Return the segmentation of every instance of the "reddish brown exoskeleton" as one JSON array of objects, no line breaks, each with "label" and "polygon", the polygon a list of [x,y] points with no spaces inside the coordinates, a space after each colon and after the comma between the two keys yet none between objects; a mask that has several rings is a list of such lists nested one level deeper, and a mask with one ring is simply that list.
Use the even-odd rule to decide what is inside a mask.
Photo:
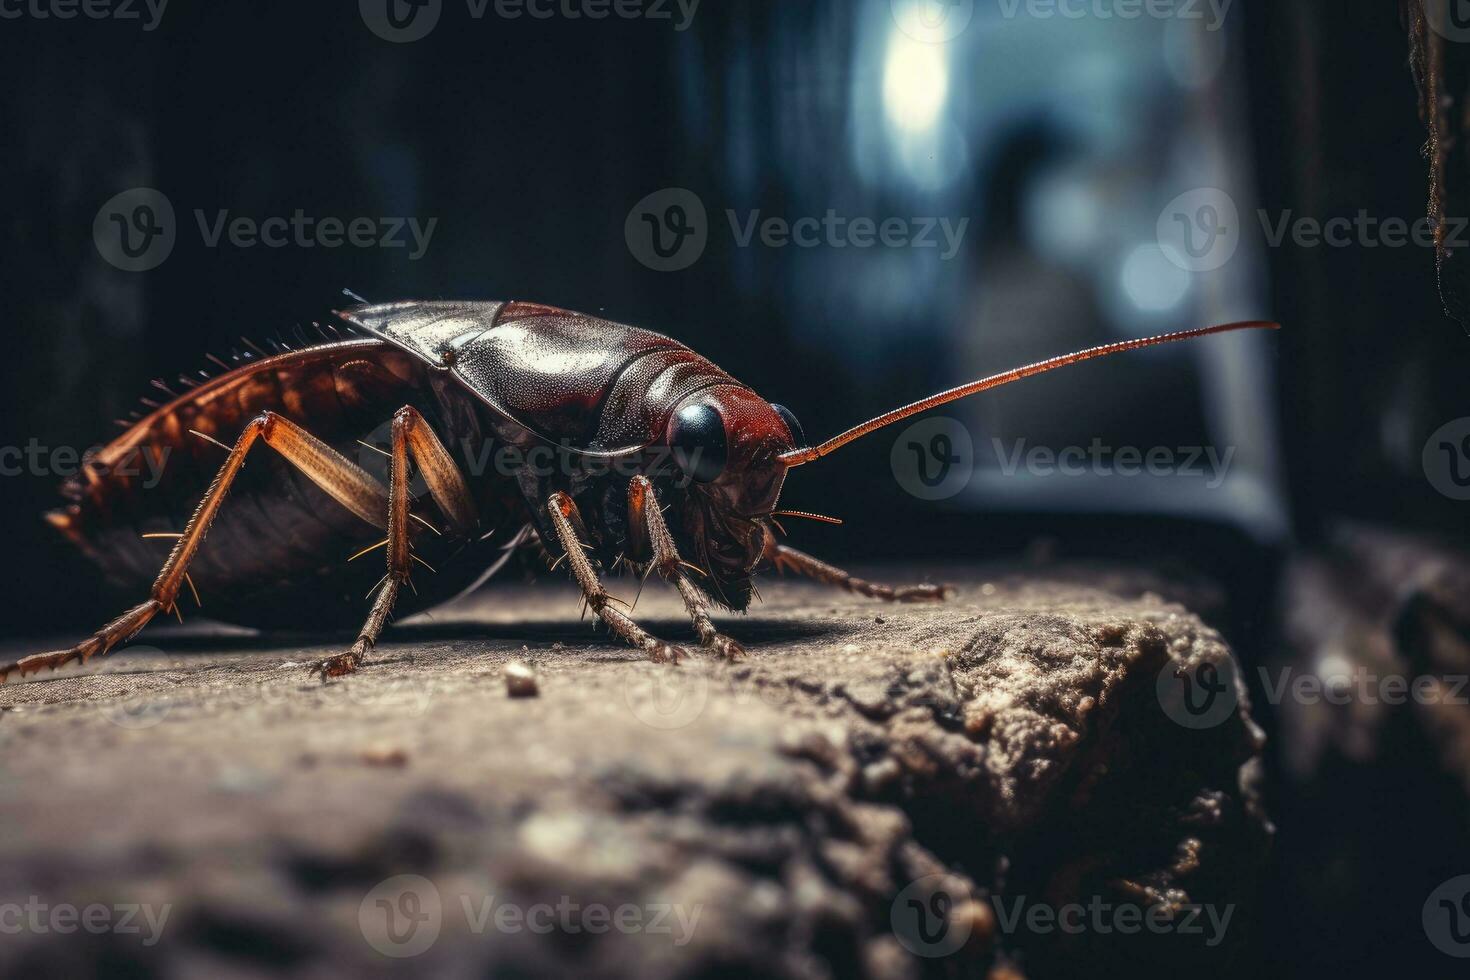
[{"label": "reddish brown exoskeleton", "polygon": [[[479,585],[520,548],[539,544],[576,579],[591,609],[615,634],[658,660],[677,660],[685,651],[648,634],[607,594],[598,571],[625,563],[644,576],[654,570],[678,589],[702,644],[729,659],[743,651],[710,621],[709,603],[744,610],[752,597],[751,574],[763,565],[801,573],[870,597],[904,602],[942,599],[940,585],[892,587],[864,581],[778,542],[773,530],[777,510],[785,473],[879,428],[962,397],[1085,359],[1214,333],[1275,324],[1241,323],[1107,345],[995,375],[887,413],[817,446],[807,446],[796,418],[670,337],[540,305],[521,302],[403,302],[349,308],[324,343],[251,358],[156,407],[93,457],[64,489],[72,502],[47,518],[117,585],[147,591],[147,598],[74,647],[0,666],[0,681],[105,653],[177,605],[184,586],[209,596],[212,617],[251,626],[313,628],[363,622],[351,649],[319,665],[325,677],[352,673],[377,640],[391,613],[426,608]],[[391,418],[386,485],[363,464],[362,441]],[[387,573],[379,577],[353,558],[386,548]],[[138,459],[151,460],[157,480],[142,480]],[[412,465],[425,492],[410,491]],[[417,565],[437,573],[410,578]],[[174,540],[165,558],[158,539]]]}]

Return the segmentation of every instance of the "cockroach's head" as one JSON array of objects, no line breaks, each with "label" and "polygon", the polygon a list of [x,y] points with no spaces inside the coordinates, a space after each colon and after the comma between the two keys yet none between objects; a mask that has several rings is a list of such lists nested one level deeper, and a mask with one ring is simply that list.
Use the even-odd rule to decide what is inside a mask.
[{"label": "cockroach's head", "polygon": [[775,511],[787,468],[779,457],[804,443],[798,422],[789,410],[765,401],[749,389],[733,384],[721,384],[701,390],[683,400],[669,417],[663,437],[683,491],[676,494],[667,518],[681,549],[710,580],[692,576],[715,600],[736,609],[747,607],[751,594],[750,575],[767,551],[771,514]]},{"label": "cockroach's head", "polygon": [[788,410],[767,402],[743,386],[726,383],[700,390],[679,402],[665,423],[664,444],[677,471],[676,492],[669,493],[667,521],[679,547],[701,571],[700,584],[714,599],[739,610],[748,605],[752,590],[750,574],[768,552],[774,518],[783,515],[822,517],[775,510],[787,470],[813,462],[853,441],[925,411],[1000,386],[1094,358],[1219,333],[1258,328],[1279,329],[1276,323],[1250,321],[1112,343],[1030,364],[943,391],[871,419],[816,445],[807,445],[796,419]]}]

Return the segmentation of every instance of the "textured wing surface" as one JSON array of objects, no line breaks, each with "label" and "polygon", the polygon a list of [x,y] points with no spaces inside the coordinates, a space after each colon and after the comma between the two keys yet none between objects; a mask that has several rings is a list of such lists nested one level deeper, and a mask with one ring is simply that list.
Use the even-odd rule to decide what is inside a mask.
[{"label": "textured wing surface", "polygon": [[[346,320],[419,356],[431,364],[450,371],[483,402],[525,428],[549,440],[605,451],[616,447],[597,445],[604,407],[619,378],[651,355],[665,353],[677,360],[700,359],[677,341],[653,332],[547,306],[521,302],[465,302],[441,301],[396,303],[347,310],[342,315]],[[627,432],[631,445],[646,443],[649,434]]]}]

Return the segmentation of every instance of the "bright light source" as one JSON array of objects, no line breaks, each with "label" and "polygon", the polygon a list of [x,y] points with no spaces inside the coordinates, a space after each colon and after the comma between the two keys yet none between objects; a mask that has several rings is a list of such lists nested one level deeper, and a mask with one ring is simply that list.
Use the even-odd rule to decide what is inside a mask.
[{"label": "bright light source", "polygon": [[897,128],[913,133],[927,132],[936,124],[947,97],[948,71],[942,46],[924,44],[896,31],[890,40],[884,68],[883,89],[884,108],[889,121]]},{"label": "bright light source", "polygon": [[1189,274],[1167,256],[1161,247],[1155,244],[1143,244],[1133,249],[1125,262],[1121,275],[1123,289],[1128,298],[1140,311],[1161,312],[1172,309],[1183,299],[1190,286]]}]

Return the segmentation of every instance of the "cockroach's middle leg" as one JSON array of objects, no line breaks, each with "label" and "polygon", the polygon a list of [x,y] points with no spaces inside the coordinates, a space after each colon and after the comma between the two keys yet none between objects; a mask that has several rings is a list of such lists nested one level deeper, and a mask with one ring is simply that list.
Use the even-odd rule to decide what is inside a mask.
[{"label": "cockroach's middle leg", "polygon": [[571,571],[590,607],[614,633],[630,644],[646,651],[652,660],[677,662],[687,653],[681,648],[658,639],[645,631],[629,617],[610,604],[616,600],[607,593],[586,553],[586,549],[575,528],[585,526],[575,502],[565,493],[557,491],[548,500],[547,511]]},{"label": "cockroach's middle leg", "polygon": [[478,526],[478,517],[469,486],[436,433],[416,409],[406,405],[395,414],[392,424],[391,464],[387,506],[387,572],[357,639],[347,652],[328,659],[319,666],[324,678],[342,676],[353,672],[376,643],[387,622],[402,585],[409,580],[412,562],[409,529],[411,495],[408,488],[408,463],[411,455],[417,464],[432,497],[452,528],[466,535]]},{"label": "cockroach's middle leg", "polygon": [[664,520],[652,483],[641,475],[632,478],[629,485],[629,527],[645,529],[647,536],[647,545],[651,550],[654,567],[664,579],[676,587],[703,645],[727,659],[736,660],[744,656],[744,651],[740,644],[717,630],[708,613],[708,604],[704,595],[685,573],[685,564],[678,555],[673,538]]},{"label": "cockroach's middle leg", "polygon": [[84,663],[93,656],[108,653],[116,644],[137,634],[157,613],[174,609],[189,565],[201,545],[249,451],[259,439],[277,450],[284,458],[351,511],[375,526],[382,527],[388,498],[381,485],[366,472],[320,440],[282,416],[266,411],[251,421],[238,438],[164,564],[145,601],[99,629],[91,638],[67,650],[31,656],[0,667],[0,684],[14,671],[23,676],[46,668],[54,669],[75,660]]},{"label": "cockroach's middle leg", "polygon": [[891,586],[865,580],[798,550],[776,542],[772,536],[769,541],[765,557],[777,571],[789,571],[872,598],[901,602],[931,602],[944,600],[952,590],[950,586],[940,585]]}]

